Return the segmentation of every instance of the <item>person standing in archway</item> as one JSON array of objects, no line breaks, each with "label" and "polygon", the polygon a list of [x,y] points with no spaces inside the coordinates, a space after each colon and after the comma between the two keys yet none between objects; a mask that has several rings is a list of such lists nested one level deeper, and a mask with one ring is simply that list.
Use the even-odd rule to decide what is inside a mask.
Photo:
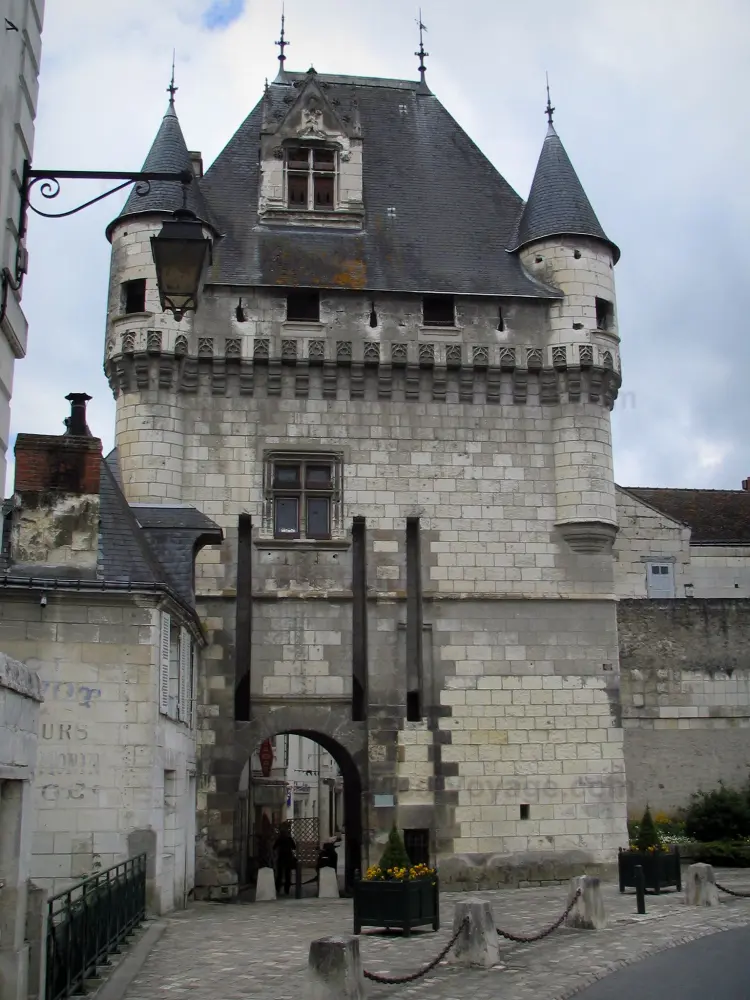
[{"label": "person standing in archway", "polygon": [[291,834],[291,824],[287,821],[282,824],[278,837],[273,845],[276,857],[276,889],[278,894],[283,881],[285,895],[289,896],[291,884],[291,875],[297,864],[296,843]]}]

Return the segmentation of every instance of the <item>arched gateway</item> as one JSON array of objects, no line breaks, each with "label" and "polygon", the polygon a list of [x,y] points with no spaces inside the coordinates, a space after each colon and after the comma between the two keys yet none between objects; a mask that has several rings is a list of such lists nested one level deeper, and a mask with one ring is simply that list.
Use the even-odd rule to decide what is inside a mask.
[{"label": "arched gateway", "polygon": [[[344,866],[346,887],[351,886],[356,871],[362,869],[362,849],[367,806],[366,727],[346,719],[346,712],[328,706],[312,705],[293,706],[278,706],[259,711],[249,723],[236,723],[236,761],[238,765],[236,789],[239,809],[240,793],[240,777],[249,760],[263,742],[282,735],[294,735],[307,738],[318,744],[334,759],[343,779],[343,828],[345,832],[345,851]],[[243,871],[243,855],[253,852],[253,844],[248,839],[248,827],[239,830],[235,813],[234,861],[238,871]]]}]

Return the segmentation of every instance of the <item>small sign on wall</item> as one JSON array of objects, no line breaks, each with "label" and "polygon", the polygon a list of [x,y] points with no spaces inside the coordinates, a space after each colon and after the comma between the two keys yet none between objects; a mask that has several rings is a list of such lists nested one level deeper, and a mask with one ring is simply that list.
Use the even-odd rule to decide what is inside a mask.
[{"label": "small sign on wall", "polygon": [[374,797],[374,808],[385,808],[394,807],[395,804],[394,795],[380,795],[376,794]]}]

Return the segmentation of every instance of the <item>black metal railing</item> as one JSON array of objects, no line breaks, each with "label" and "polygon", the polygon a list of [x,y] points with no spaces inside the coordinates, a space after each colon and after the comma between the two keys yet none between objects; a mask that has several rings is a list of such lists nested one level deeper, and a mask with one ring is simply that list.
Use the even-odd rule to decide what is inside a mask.
[{"label": "black metal railing", "polygon": [[97,975],[97,967],[108,964],[109,956],[118,952],[121,944],[144,920],[146,909],[146,877],[147,857],[145,853],[88,877],[49,899],[46,951],[46,1000],[62,1000],[85,991],[85,982]]}]

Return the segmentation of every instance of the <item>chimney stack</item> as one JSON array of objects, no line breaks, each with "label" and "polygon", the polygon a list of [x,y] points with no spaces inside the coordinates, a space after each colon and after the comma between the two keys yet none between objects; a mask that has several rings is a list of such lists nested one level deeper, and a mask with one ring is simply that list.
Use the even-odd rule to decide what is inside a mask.
[{"label": "chimney stack", "polygon": [[85,393],[70,393],[64,398],[71,403],[71,415],[64,421],[66,428],[66,436],[75,436],[90,437],[92,436],[86,422],[86,404],[92,397]]},{"label": "chimney stack", "polygon": [[15,508],[12,521],[11,556],[13,562],[49,566],[64,566],[77,569],[95,569],[98,551],[100,470],[102,458],[102,441],[91,434],[86,421],[86,404],[92,398],[85,393],[70,393],[66,398],[71,404],[71,415],[64,421],[66,429],[63,435],[18,434],[15,446]]},{"label": "chimney stack", "polygon": [[46,493],[51,491],[73,495],[98,495],[102,449],[102,441],[92,436],[86,422],[86,403],[92,398],[84,393],[71,393],[66,398],[71,404],[71,414],[64,422],[67,430],[61,436],[26,434],[18,434],[15,446],[16,469],[14,492],[21,495]]}]

